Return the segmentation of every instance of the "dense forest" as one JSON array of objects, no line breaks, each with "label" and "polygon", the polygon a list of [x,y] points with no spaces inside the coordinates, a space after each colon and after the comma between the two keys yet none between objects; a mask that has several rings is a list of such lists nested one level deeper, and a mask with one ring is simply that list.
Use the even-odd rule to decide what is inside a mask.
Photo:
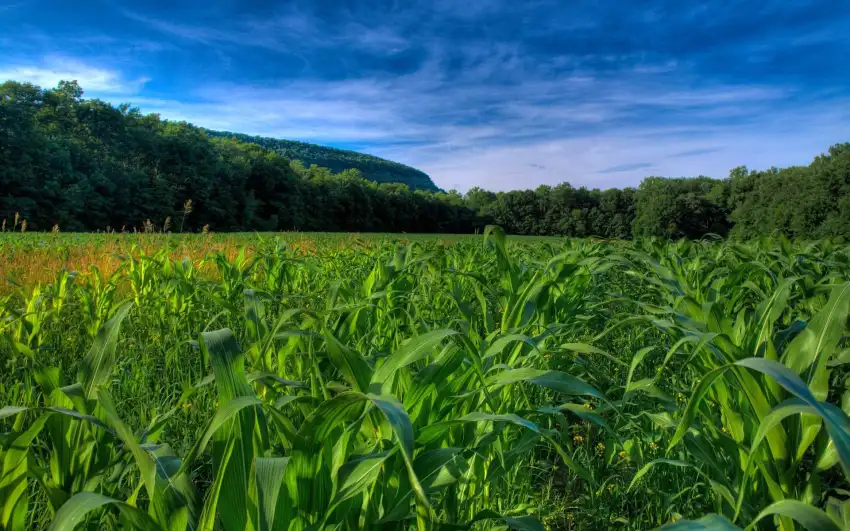
[{"label": "dense forest", "polygon": [[316,165],[327,168],[335,173],[340,173],[348,169],[358,169],[364,179],[380,183],[390,182],[407,184],[411,189],[416,189],[436,191],[437,188],[428,175],[419,170],[400,163],[353,151],[333,148],[304,142],[218,131],[206,131],[210,135],[216,137],[230,138],[243,142],[257,144],[290,160],[302,162],[306,166]]},{"label": "dense forest", "polygon": [[[617,237],[654,236],[698,238],[710,233],[747,239],[778,232],[801,238],[832,236],[850,237],[850,144],[835,145],[808,166],[756,171],[736,167],[726,179],[649,177],[636,189],[578,189],[567,184],[496,193],[475,187],[465,194],[428,190],[410,180],[422,172],[387,161],[374,167],[376,158],[338,150],[345,157],[304,144],[207,131],[184,122],[171,122],[126,105],[114,106],[98,99],[85,99],[77,82],[63,82],[53,90],[11,81],[0,85],[0,219],[12,220],[17,212],[31,230],[90,231],[153,228],[177,231],[254,231],[299,230],[304,231],[473,232],[492,222],[515,234]],[[401,182],[379,182],[391,171],[407,168],[412,174]],[[323,161],[323,166],[302,162]]]},{"label": "dense forest", "polygon": [[[62,83],[55,89],[45,90],[27,83],[7,82],[0,86],[0,218],[12,220],[17,212],[31,230],[49,230],[57,224],[61,231],[124,230],[140,229],[148,221],[161,231],[169,218],[171,230],[196,231],[206,226],[215,231],[251,230],[461,232],[473,230],[474,212],[446,194],[410,189],[406,184],[376,183],[363,179],[359,171],[351,169],[338,173],[316,166],[307,167],[257,145],[228,138],[212,138],[202,129],[186,123],[165,121],[155,114],[145,115],[128,105],[114,106],[96,99],[82,99],[82,89],[74,82]],[[191,200],[191,213],[184,216],[186,201]]]}]

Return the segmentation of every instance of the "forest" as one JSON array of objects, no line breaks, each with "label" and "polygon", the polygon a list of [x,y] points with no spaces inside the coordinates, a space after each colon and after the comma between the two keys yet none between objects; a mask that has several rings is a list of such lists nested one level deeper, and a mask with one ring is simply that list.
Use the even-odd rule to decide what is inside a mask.
[{"label": "forest", "polygon": [[[424,181],[385,182],[387,164],[376,166],[372,158],[338,150],[317,151],[306,144],[208,131],[184,122],[174,122],[124,104],[116,106],[98,99],[83,99],[83,89],[75,82],[62,82],[53,90],[13,81],[0,85],[0,219],[25,218],[27,230],[96,231],[140,230],[146,226],[168,231],[334,231],[440,233],[475,233],[490,223],[503,226],[508,233],[622,239],[641,236],[696,239],[709,234],[745,239],[777,233],[799,238],[850,237],[850,142],[833,146],[807,166],[751,171],[744,167],[734,168],[726,179],[647,177],[637,189],[590,189],[563,184],[497,193],[474,187],[466,193],[425,189]],[[351,169],[339,165],[343,158],[326,157],[332,152],[350,153]],[[414,176],[426,174],[399,164]],[[309,163],[320,159],[326,166]]]},{"label": "forest", "polygon": [[355,169],[360,171],[363,178],[380,183],[404,183],[414,190],[418,189],[436,191],[437,187],[426,173],[406,165],[359,152],[334,148],[310,143],[228,132],[207,130],[209,136],[234,139],[241,142],[257,144],[288,159],[300,161],[306,166],[315,165],[326,168],[337,174],[348,169]]}]

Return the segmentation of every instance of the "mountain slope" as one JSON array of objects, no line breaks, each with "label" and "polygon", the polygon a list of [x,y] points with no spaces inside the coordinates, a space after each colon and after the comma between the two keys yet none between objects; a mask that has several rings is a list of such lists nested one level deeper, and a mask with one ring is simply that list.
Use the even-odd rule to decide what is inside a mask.
[{"label": "mountain slope", "polygon": [[339,149],[303,142],[248,135],[223,131],[206,131],[212,136],[234,138],[243,142],[258,144],[291,160],[299,160],[307,166],[314,164],[328,168],[336,173],[352,168],[358,169],[364,178],[378,183],[393,182],[407,184],[410,188],[434,191],[438,189],[426,173],[406,165],[374,156],[353,151]]}]

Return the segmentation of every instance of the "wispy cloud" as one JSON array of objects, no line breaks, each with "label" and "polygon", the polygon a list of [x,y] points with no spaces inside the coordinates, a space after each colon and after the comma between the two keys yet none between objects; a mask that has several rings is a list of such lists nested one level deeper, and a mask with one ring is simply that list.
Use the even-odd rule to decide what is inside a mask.
[{"label": "wispy cloud", "polygon": [[191,25],[171,22],[166,20],[148,16],[129,10],[123,10],[124,15],[153,29],[179,37],[183,39],[191,40],[206,44],[219,40],[234,41],[243,35],[233,35],[231,32]]},{"label": "wispy cloud", "polygon": [[679,152],[669,155],[669,159],[670,158],[692,157],[693,156],[714,153],[721,151],[723,149],[720,147],[710,147],[706,148],[700,148],[683,151]]},{"label": "wispy cloud", "polygon": [[272,15],[261,17],[235,17],[224,25],[210,26],[193,20],[188,22],[176,22],[170,19],[151,16],[132,10],[121,10],[125,16],[149,28],[187,40],[209,45],[217,43],[264,48],[275,52],[294,53],[304,49],[334,49],[343,44],[353,48],[397,52],[410,47],[410,40],[395,28],[362,22],[351,17],[336,20],[331,24],[310,9],[302,9],[295,3],[283,3]]},{"label": "wispy cloud", "polygon": [[642,162],[638,163],[630,163],[622,164],[606,168],[598,171],[599,174],[616,173],[631,171],[636,170],[640,170],[647,169],[653,167],[653,163],[647,162]]}]

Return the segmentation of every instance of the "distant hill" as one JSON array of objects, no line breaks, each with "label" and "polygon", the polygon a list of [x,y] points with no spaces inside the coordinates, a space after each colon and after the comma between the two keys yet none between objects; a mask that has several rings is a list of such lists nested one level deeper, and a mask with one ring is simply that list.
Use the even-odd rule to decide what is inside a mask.
[{"label": "distant hill", "polygon": [[391,182],[407,184],[410,188],[433,191],[439,190],[429,176],[421,171],[403,164],[362,153],[291,140],[286,140],[221,131],[206,131],[212,136],[234,138],[243,142],[258,144],[291,160],[299,160],[307,166],[313,164],[327,168],[336,173],[352,168],[358,169],[364,178],[378,183]]}]

